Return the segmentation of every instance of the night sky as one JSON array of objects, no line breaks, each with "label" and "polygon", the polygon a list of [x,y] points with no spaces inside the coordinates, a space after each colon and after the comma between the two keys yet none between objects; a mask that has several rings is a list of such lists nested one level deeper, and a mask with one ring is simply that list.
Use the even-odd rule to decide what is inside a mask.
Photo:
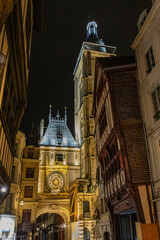
[{"label": "night sky", "polygon": [[73,1],[56,1],[48,0],[44,0],[44,12],[43,31],[40,33],[34,31],[32,44],[30,70],[28,93],[27,107],[19,129],[27,134],[31,127],[33,121],[35,124],[36,128],[38,128],[41,118],[45,118],[45,124],[47,127],[48,121],[48,117],[49,105],[52,104],[52,111],[55,117],[58,108],[62,118],[64,115],[64,107],[67,106],[68,120],[68,125],[72,133],[74,134],[74,104],[73,72],[82,44],[82,42],[86,40],[86,26],[89,21],[88,16],[92,15],[94,21],[96,21],[98,25],[98,34],[103,40],[106,45],[117,46],[117,55],[133,55],[134,53],[130,47],[137,33],[137,23],[140,13],[147,7],[151,7],[151,0],[117,0],[107,1],[102,0],[96,1],[97,0],[88,1],[90,0]]}]

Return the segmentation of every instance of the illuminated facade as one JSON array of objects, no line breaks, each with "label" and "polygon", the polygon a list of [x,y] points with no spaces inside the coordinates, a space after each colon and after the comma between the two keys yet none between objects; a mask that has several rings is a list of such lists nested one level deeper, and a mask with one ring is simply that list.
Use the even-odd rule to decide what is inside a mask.
[{"label": "illuminated facade", "polygon": [[[33,145],[28,145],[24,150],[22,162],[22,167],[21,190],[19,202],[19,212],[18,237],[33,236],[38,237],[39,233],[38,226],[41,226],[41,235],[44,228],[45,230],[49,228],[48,217],[44,214],[53,214],[52,217],[55,221],[55,214],[63,219],[63,224],[56,230],[58,235],[62,237],[62,239],[70,239],[70,203],[76,199],[76,206],[77,204],[77,197],[71,198],[72,190],[69,190],[76,185],[75,180],[80,177],[80,150],[68,128],[67,123],[67,116],[66,109],[64,118],[60,118],[59,111],[54,119],[51,114],[51,108],[50,106],[49,119],[49,125],[44,133],[44,119],[41,120],[40,129],[40,145],[37,147]],[[31,131],[29,135],[32,140],[34,139],[34,131]],[[45,222],[43,224],[39,223],[40,218]],[[71,215],[77,215],[77,210]],[[29,139],[29,143],[32,143],[31,139]],[[53,231],[57,228],[53,226]]]},{"label": "illuminated facade", "polygon": [[37,6],[33,2],[32,0],[20,1],[12,1],[2,0],[0,3],[0,50],[1,48],[0,57],[0,130],[0,201],[0,205],[9,193],[11,181],[14,152],[14,148],[16,136],[26,105],[26,94],[28,82],[29,65],[31,45],[32,33],[33,25],[38,28],[36,24],[40,15],[36,15]]},{"label": "illuminated facade", "polygon": [[131,47],[135,50],[138,66],[138,74],[140,93],[140,102],[142,110],[142,117],[145,124],[145,127],[147,139],[149,154],[150,169],[152,185],[152,189],[154,197],[153,201],[156,207],[157,211],[157,215],[160,227],[160,76],[159,62],[160,60],[160,38],[159,33],[160,11],[160,2],[157,0],[152,1],[153,4],[150,10],[145,9],[140,16],[138,22],[138,29],[139,31]]},{"label": "illuminated facade", "polygon": [[10,193],[0,206],[0,239],[7,239],[14,240],[16,237],[17,228],[17,224],[19,212],[19,201],[20,193],[21,173],[21,169],[23,150],[25,146],[25,135],[21,132],[19,131],[16,136],[16,140],[14,156],[14,161],[12,175],[12,182],[10,190]]}]

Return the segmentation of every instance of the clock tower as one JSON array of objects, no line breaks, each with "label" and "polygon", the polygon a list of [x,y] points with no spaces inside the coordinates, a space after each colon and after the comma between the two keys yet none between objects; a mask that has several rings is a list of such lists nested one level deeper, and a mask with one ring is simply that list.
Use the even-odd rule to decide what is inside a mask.
[{"label": "clock tower", "polygon": [[50,105],[49,116],[49,123],[44,135],[43,136],[43,131],[44,127],[43,124],[43,120],[41,120],[41,126],[40,153],[40,162],[39,177],[38,194],[44,197],[54,196],[61,195],[65,196],[71,185],[76,178],[80,176],[80,152],[78,146],[73,137],[67,125],[67,118],[66,107],[65,110],[65,114],[64,118],[60,118],[59,112],[58,110],[55,118],[52,117],[51,112],[51,107]]}]

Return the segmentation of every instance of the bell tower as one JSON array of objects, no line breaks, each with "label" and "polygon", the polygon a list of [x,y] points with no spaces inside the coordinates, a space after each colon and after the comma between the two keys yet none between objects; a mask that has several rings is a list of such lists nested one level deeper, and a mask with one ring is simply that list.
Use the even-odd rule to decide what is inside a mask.
[{"label": "bell tower", "polygon": [[97,27],[97,23],[91,19],[91,21],[87,25],[87,38],[85,42],[83,42],[81,50],[77,60],[73,75],[74,75],[74,97],[75,131],[75,138],[77,142],[80,146],[81,152],[81,178],[89,179],[89,184],[92,188],[96,181],[96,158],[95,141],[94,134],[95,128],[93,116],[92,112],[93,98],[94,77],[95,73],[95,62],[96,58],[101,57],[106,57],[115,56],[115,52],[116,48],[114,47],[106,46],[103,41],[103,40],[98,37]]}]

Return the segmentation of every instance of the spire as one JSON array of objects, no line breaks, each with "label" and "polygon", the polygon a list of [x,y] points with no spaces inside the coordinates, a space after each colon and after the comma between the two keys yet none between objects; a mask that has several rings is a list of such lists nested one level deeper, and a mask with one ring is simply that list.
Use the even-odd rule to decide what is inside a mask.
[{"label": "spire", "polygon": [[57,110],[57,115],[56,116],[59,121],[60,115],[59,114],[59,110]]},{"label": "spire", "polygon": [[49,105],[49,122],[51,122],[52,115],[51,114],[52,105]]},{"label": "spire", "polygon": [[67,124],[67,107],[65,107],[65,114],[64,118],[65,120],[65,124]]}]

